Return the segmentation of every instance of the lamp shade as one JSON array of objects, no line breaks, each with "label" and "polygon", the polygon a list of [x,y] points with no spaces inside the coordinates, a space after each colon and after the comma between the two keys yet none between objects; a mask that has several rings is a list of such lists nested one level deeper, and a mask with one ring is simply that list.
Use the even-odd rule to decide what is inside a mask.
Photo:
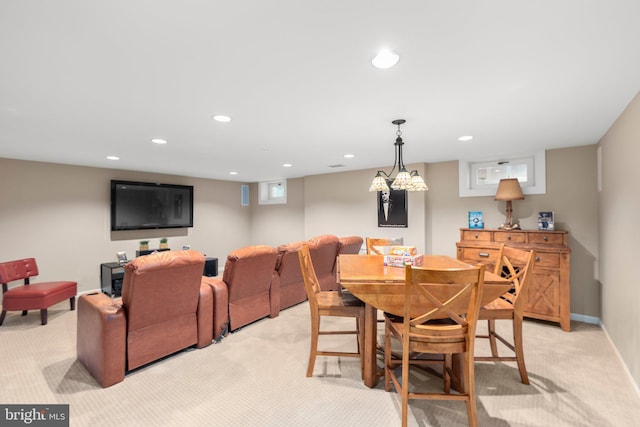
[{"label": "lamp shade", "polygon": [[517,178],[511,178],[507,179],[500,179],[495,197],[495,200],[500,201],[505,201],[520,200],[524,199],[523,193]]}]

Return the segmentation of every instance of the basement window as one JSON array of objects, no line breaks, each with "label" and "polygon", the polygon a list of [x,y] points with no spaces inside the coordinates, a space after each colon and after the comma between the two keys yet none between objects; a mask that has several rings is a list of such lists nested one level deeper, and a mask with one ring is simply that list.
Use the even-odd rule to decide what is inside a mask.
[{"label": "basement window", "polygon": [[499,181],[505,178],[517,178],[524,194],[544,194],[546,190],[546,175],[545,152],[541,151],[531,155],[507,157],[495,160],[483,161],[459,161],[459,197],[494,196],[496,192]]},{"label": "basement window", "polygon": [[286,183],[286,179],[277,180],[262,182],[259,183],[259,204],[286,204],[287,200]]}]

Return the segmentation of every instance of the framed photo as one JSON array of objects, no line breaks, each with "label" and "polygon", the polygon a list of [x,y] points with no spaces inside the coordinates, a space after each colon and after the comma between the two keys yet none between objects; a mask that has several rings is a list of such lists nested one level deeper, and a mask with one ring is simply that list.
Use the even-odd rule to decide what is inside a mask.
[{"label": "framed photo", "polygon": [[554,231],[554,213],[549,211],[544,212],[539,212],[538,217],[538,230],[543,230]]},{"label": "framed photo", "polygon": [[469,211],[468,216],[468,228],[473,229],[480,229],[484,228],[483,217],[483,216],[481,211]]},{"label": "framed photo", "polygon": [[408,228],[408,220],[407,197],[405,190],[394,190],[390,188],[389,191],[378,191],[378,227],[403,228]]}]

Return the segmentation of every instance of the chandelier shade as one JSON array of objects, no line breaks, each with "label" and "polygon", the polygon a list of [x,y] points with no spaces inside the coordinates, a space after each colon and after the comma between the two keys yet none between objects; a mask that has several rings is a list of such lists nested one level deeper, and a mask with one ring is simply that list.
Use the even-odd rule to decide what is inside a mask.
[{"label": "chandelier shade", "polygon": [[[372,182],[369,191],[389,191],[389,187],[395,190],[418,191],[426,191],[428,188],[424,180],[419,174],[417,170],[408,171],[404,164],[402,154],[402,147],[404,143],[401,137],[400,125],[404,124],[407,121],[403,119],[398,119],[391,122],[399,127],[396,133],[396,140],[394,144],[395,148],[395,158],[393,167],[389,175],[382,171],[378,171]],[[392,179],[392,175],[397,167],[398,173],[396,177]]]}]

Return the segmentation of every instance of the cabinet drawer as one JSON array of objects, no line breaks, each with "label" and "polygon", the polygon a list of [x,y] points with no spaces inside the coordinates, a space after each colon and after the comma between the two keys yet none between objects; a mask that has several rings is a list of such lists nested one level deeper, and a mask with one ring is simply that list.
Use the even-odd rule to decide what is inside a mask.
[{"label": "cabinet drawer", "polygon": [[504,231],[505,232],[499,231],[501,232],[494,232],[494,239],[496,242],[507,243],[511,242],[512,243],[521,243],[525,242],[525,233],[516,233]]},{"label": "cabinet drawer", "polygon": [[484,263],[495,264],[497,260],[499,252],[499,249],[487,248],[460,248],[461,254],[460,260],[461,259],[467,262],[477,262]]},{"label": "cabinet drawer", "polygon": [[536,266],[544,267],[557,268],[560,266],[560,254],[556,253],[536,252],[536,256],[535,263]]},{"label": "cabinet drawer", "polygon": [[462,234],[462,240],[469,241],[491,241],[491,232],[487,231],[471,230],[465,230]]},{"label": "cabinet drawer", "polygon": [[529,243],[540,244],[544,244],[563,245],[563,235],[555,233],[529,233]]}]

